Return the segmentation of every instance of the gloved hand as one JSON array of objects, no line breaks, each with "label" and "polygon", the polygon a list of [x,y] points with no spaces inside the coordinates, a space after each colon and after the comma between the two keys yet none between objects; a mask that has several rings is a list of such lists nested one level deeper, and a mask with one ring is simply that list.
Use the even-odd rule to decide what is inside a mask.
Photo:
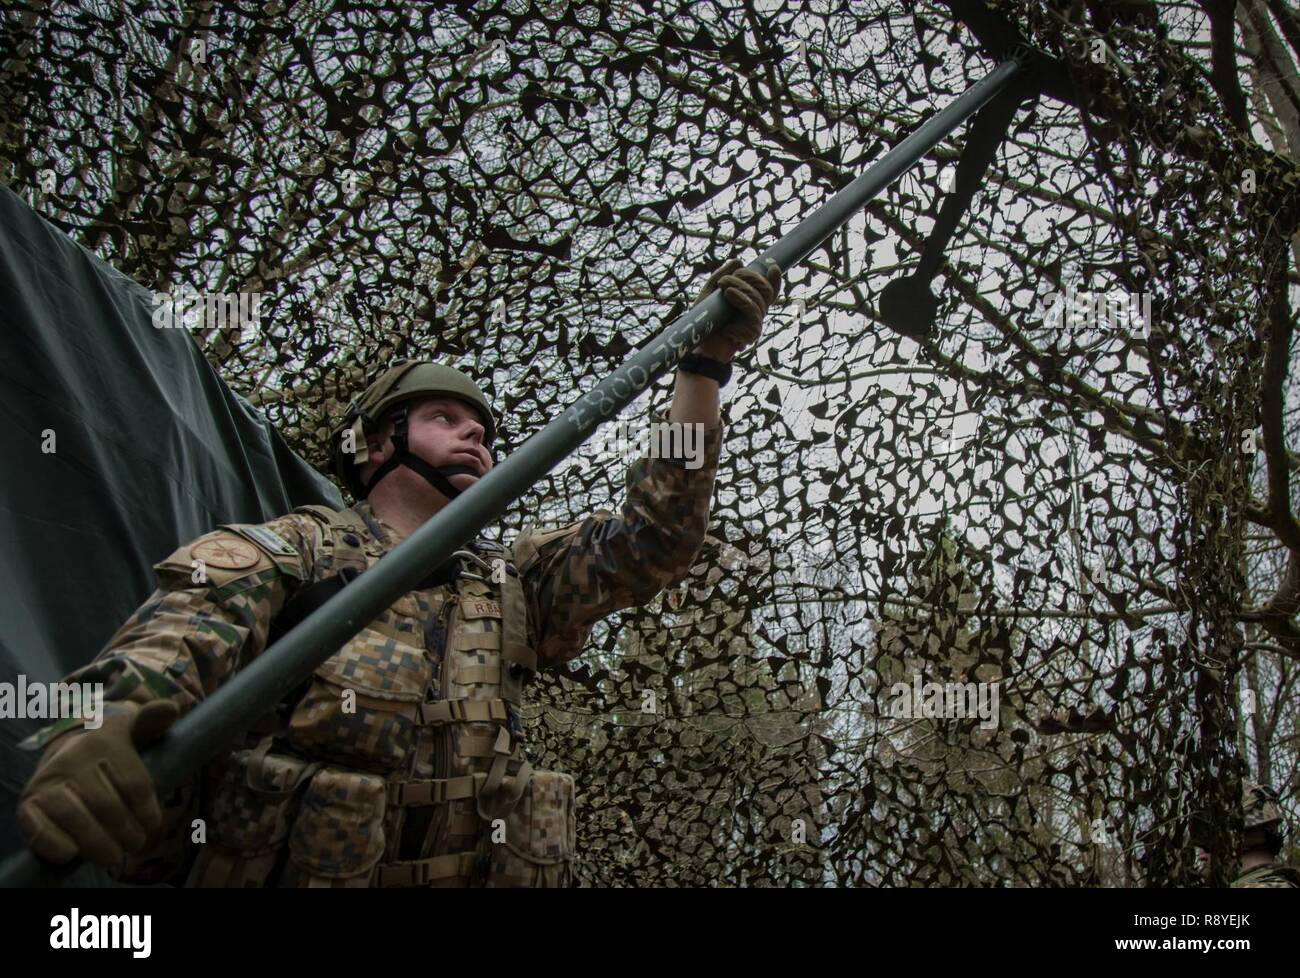
[{"label": "gloved hand", "polygon": [[768,308],[776,298],[781,284],[781,270],[774,264],[769,268],[766,276],[745,268],[739,259],[731,259],[709,278],[692,305],[697,304],[721,286],[724,296],[730,304],[741,312],[741,317],[721,329],[694,349],[695,353],[728,363],[735,354],[756,342],[761,332],[761,322]]},{"label": "gloved hand", "polygon": [[58,865],[79,857],[106,868],[120,864],[127,852],[138,853],[161,826],[162,816],[157,794],[138,751],[159,738],[179,717],[179,707],[169,700],[157,700],[141,706],[131,701],[106,705],[102,727],[72,731],[51,741],[19,800],[16,824],[34,855]]}]

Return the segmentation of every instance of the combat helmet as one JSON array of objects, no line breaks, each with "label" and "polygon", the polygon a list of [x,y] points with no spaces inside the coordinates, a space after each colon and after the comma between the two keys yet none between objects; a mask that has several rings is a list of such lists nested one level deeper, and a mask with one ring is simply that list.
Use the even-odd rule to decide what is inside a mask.
[{"label": "combat helmet", "polygon": [[[479,474],[475,469],[464,465],[434,467],[409,452],[407,404],[414,399],[437,395],[460,399],[477,410],[484,424],[484,446],[490,449],[496,436],[496,423],[489,400],[468,375],[450,366],[428,362],[399,360],[381,374],[351,403],[340,424],[332,433],[334,470],[358,499],[364,499],[378,482],[394,469],[403,465],[418,473],[451,500],[461,493],[448,479],[455,474]],[[391,413],[393,425],[392,440],[396,451],[363,485],[358,469],[369,460],[366,436],[378,430],[381,421]]]},{"label": "combat helmet", "polygon": [[1242,787],[1243,827],[1244,831],[1258,830],[1263,832],[1269,846],[1276,852],[1281,849],[1283,840],[1282,815],[1277,792],[1270,787],[1244,778]]},{"label": "combat helmet", "polygon": [[[1275,853],[1281,849],[1283,842],[1282,814],[1276,790],[1244,777],[1241,782],[1243,819],[1243,832],[1259,831],[1264,835],[1266,843]],[[1210,825],[1202,818],[1193,819],[1192,842],[1203,849],[1210,846]]]}]

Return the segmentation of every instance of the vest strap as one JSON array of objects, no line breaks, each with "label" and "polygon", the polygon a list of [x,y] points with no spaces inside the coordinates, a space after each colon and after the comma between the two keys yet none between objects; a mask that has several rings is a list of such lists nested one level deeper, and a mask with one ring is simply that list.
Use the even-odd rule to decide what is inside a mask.
[{"label": "vest strap", "polygon": [[472,774],[456,778],[421,780],[391,783],[387,784],[387,795],[390,804],[399,807],[420,807],[441,804],[449,801],[477,797],[486,776],[482,774]]},{"label": "vest strap", "polygon": [[469,665],[467,666],[460,666],[454,670],[454,681],[461,684],[486,684],[499,685],[501,681],[501,667],[497,665]]},{"label": "vest strap", "polygon": [[513,745],[509,729],[501,728],[498,733],[494,749],[495,758],[476,799],[476,806],[479,816],[486,821],[503,817],[513,810],[532,779],[533,768],[530,762],[523,759],[514,777],[505,776],[509,761],[522,755],[517,746]]},{"label": "vest strap", "polygon": [[268,644],[273,644],[294,627],[340,592],[345,586],[358,577],[368,563],[360,538],[369,532],[360,516],[352,510],[336,511],[321,505],[310,505],[297,508],[294,512],[305,512],[328,524],[328,545],[332,558],[333,575],[303,586],[290,597],[271,624],[268,636]]},{"label": "vest strap", "polygon": [[455,749],[457,754],[462,757],[473,758],[491,758],[495,756],[495,737],[490,735],[481,735],[459,734],[455,740]]},{"label": "vest strap", "polygon": [[478,855],[474,852],[448,854],[420,860],[384,864],[377,867],[375,879],[378,887],[403,887],[420,886],[436,880],[470,876],[474,873]]},{"label": "vest strap", "polygon": [[417,713],[417,722],[421,725],[436,725],[454,722],[486,722],[490,721],[509,722],[510,717],[508,707],[503,699],[478,700],[456,699],[421,703]]}]

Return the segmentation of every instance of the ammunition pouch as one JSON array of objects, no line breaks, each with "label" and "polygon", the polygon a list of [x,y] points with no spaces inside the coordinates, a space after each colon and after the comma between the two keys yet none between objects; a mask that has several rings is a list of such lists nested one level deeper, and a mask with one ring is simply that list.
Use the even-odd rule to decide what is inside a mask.
[{"label": "ammunition pouch", "polygon": [[286,755],[268,753],[269,738],[256,750],[238,750],[213,762],[207,770],[212,800],[206,826],[207,839],[199,848],[186,885],[197,887],[262,887],[270,881],[283,854],[295,815],[301,787],[322,765]]},{"label": "ammunition pouch", "polygon": [[294,751],[341,765],[382,772],[393,771],[403,764],[414,744],[417,709],[431,677],[431,664],[416,647],[393,640],[394,621],[391,609],[312,673],[314,677],[289,720],[289,741]]},{"label": "ammunition pouch", "polygon": [[314,776],[303,797],[299,814],[293,826],[289,844],[291,866],[282,884],[287,886],[370,887],[373,873],[385,850],[384,818],[386,802],[386,782],[384,776],[325,767]]},{"label": "ammunition pouch", "polygon": [[572,862],[576,847],[575,784],[571,775],[551,771],[534,771],[518,803],[503,821],[492,822],[489,827],[490,861],[485,884],[490,887],[556,887],[570,885],[572,875]]}]

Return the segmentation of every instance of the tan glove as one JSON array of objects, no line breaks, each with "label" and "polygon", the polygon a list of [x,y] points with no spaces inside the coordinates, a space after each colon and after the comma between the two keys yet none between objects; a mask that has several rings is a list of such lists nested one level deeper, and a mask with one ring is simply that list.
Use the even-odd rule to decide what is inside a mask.
[{"label": "tan glove", "polygon": [[161,826],[161,810],[153,783],[138,751],[159,738],[179,717],[179,707],[169,700],[157,700],[142,706],[131,701],[108,705],[100,728],[75,730],[51,741],[20,798],[17,813],[18,828],[35,856],[60,865],[79,857],[106,868],[121,863],[127,852],[138,853]]},{"label": "tan glove", "polygon": [[779,292],[781,281],[781,269],[773,263],[765,276],[742,266],[744,262],[732,258],[708,279],[692,305],[696,305],[718,288],[722,288],[728,303],[741,312],[740,318],[716,332],[708,339],[693,351],[728,363],[737,352],[753,344],[760,336],[762,319]]}]

